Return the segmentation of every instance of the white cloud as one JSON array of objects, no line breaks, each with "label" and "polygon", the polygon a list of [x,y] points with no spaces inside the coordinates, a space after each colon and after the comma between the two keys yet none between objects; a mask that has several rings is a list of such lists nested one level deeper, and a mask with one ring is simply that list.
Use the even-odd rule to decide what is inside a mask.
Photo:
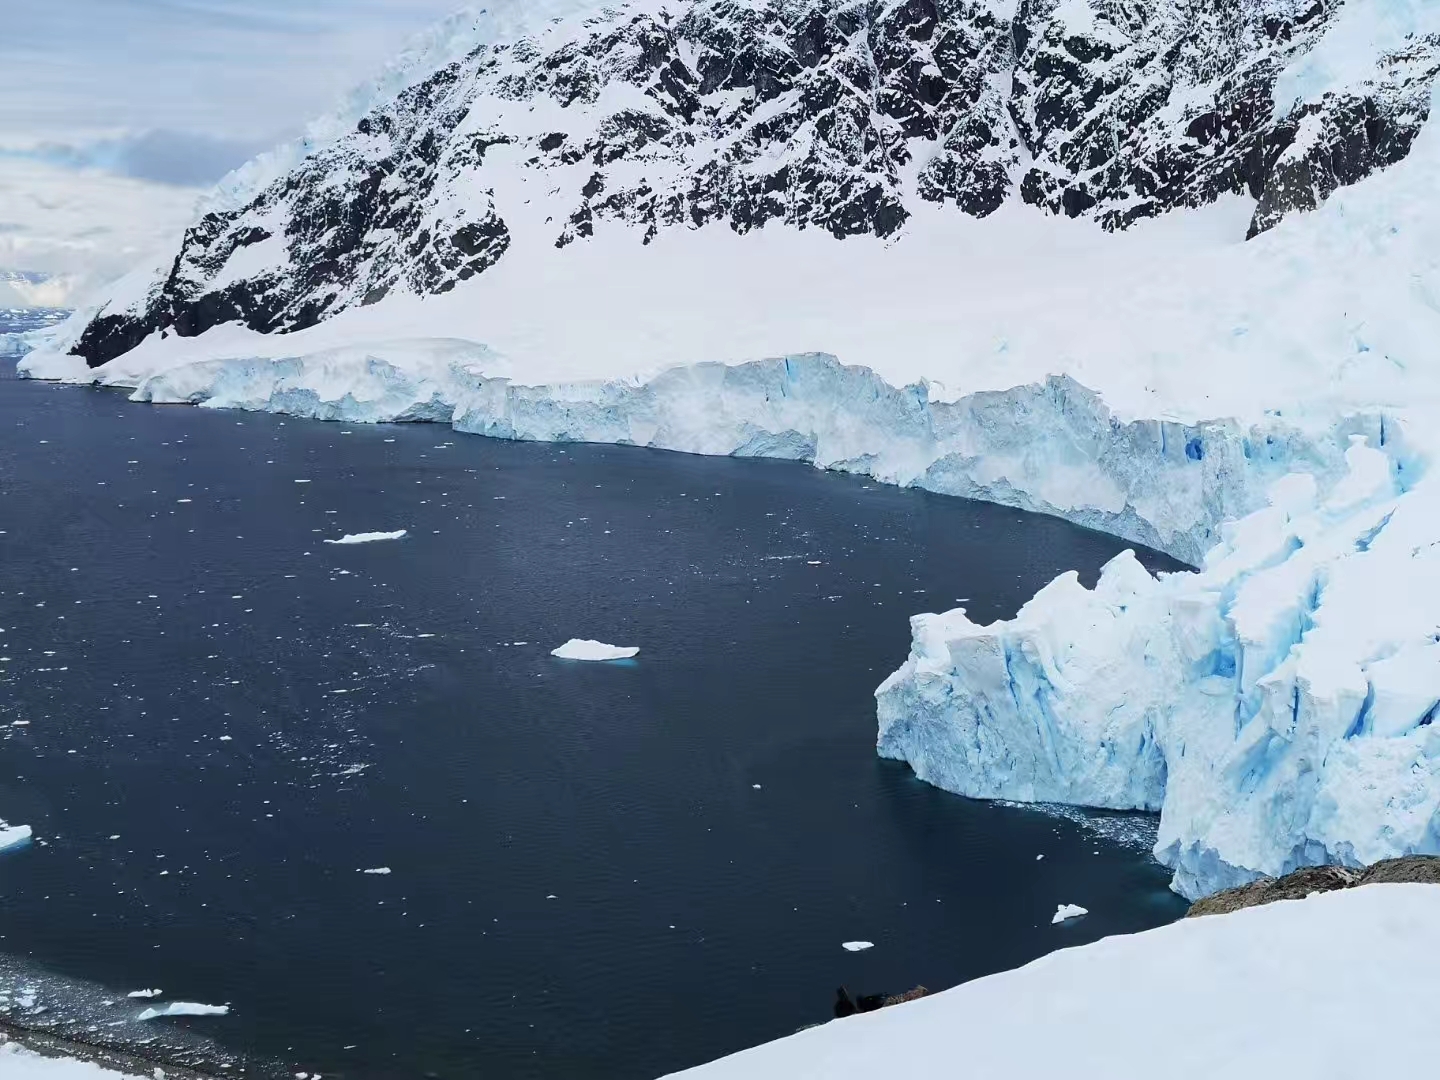
[{"label": "white cloud", "polygon": [[0,44],[0,137],[80,142],[100,131],[162,129],[249,140],[297,130],[349,88],[382,65],[408,37],[463,4],[448,0],[124,0],[20,0],[6,5]]},{"label": "white cloud", "polygon": [[27,279],[0,283],[0,305],[67,306],[82,299],[87,291],[125,273],[140,262],[163,257],[166,249],[174,249],[191,218],[199,190],[62,167],[35,160],[0,157],[0,275],[7,271],[23,272]]},{"label": "white cloud", "polygon": [[459,0],[6,0],[0,22],[0,275],[23,273],[26,278],[0,282],[0,303],[73,304],[90,289],[175,246],[192,213],[199,189],[268,146],[290,137],[383,65],[414,34],[463,5]]}]

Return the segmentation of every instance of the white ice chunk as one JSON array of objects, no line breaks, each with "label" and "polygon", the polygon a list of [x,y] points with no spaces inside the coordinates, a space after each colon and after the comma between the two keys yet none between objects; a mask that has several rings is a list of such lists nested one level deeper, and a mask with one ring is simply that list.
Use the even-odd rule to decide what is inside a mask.
[{"label": "white ice chunk", "polygon": [[401,539],[407,536],[407,530],[403,529],[390,532],[370,532],[354,534],[348,534],[339,539],[327,539],[323,542],[328,544],[349,545]]},{"label": "white ice chunk", "polygon": [[848,941],[842,943],[842,948],[850,952],[855,952],[864,951],[873,948],[873,943],[868,941],[860,941]]},{"label": "white ice chunk", "polygon": [[229,1014],[229,1006],[223,1005],[218,1006],[191,1002],[172,1002],[158,1008],[148,1008],[138,1015],[137,1020],[144,1021],[165,1016],[221,1016]]},{"label": "white ice chunk", "polygon": [[10,826],[0,821],[0,852],[23,845],[32,839],[32,828],[27,825]]},{"label": "white ice chunk", "polygon": [[1052,918],[1052,924],[1058,924],[1070,919],[1089,914],[1088,909],[1074,904],[1060,904]]},{"label": "white ice chunk", "polygon": [[129,992],[126,996],[132,999],[152,999],[162,996],[162,990],[157,988],[152,989],[146,989]]},{"label": "white ice chunk", "polygon": [[568,641],[563,645],[553,650],[550,655],[564,659],[584,661],[607,661],[632,658],[640,651],[638,647],[619,647],[594,640],[577,638]]},{"label": "white ice chunk", "polygon": [[388,875],[392,873],[391,869],[388,867],[376,867],[378,868],[365,869],[360,872],[371,875]]}]

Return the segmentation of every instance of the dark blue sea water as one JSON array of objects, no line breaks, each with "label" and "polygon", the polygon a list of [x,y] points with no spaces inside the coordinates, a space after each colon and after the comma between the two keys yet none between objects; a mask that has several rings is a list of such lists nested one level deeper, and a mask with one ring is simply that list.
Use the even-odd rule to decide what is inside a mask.
[{"label": "dark blue sea water", "polygon": [[[253,1076],[316,1069],[328,1077],[650,1077],[827,1020],[837,984],[858,992],[950,986],[1065,946],[1168,922],[1184,909],[1140,846],[1106,839],[1080,822],[948,796],[874,755],[874,687],[907,655],[909,614],[967,603],[974,618],[1006,617],[1058,571],[1077,567],[1088,582],[1121,543],[1058,521],[776,462],[711,459],[620,447],[505,444],[427,426],[348,426],[129,403],[117,393],[5,379],[0,387],[0,818],[32,824],[39,842],[0,860],[0,980],[37,988],[38,1004],[9,1014],[101,1041],[168,1034],[147,1052],[173,1057],[185,1027],[208,1041],[186,1059],[230,1056]],[[149,986],[174,999],[231,1005],[230,1016],[133,1023],[141,1004],[118,995]],[[574,635],[642,648],[635,663],[586,665],[553,660],[548,651]],[[347,533],[405,528],[406,540],[354,546],[325,544]],[[1049,918],[1061,901],[1089,907],[1091,916],[1055,928]]]}]

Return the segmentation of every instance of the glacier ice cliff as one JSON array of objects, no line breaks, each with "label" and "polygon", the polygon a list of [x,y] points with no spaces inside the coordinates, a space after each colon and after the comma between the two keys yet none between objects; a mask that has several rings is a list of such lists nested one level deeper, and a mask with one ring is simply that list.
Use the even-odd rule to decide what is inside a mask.
[{"label": "glacier ice cliff", "polygon": [[464,432],[506,439],[619,443],[701,454],[791,459],[942,493],[996,502],[1062,517],[1197,562],[1218,538],[1220,525],[1262,506],[1268,483],[1296,470],[1330,478],[1344,472],[1344,439],[1351,431],[1381,437],[1384,415],[1359,415],[1322,435],[1276,417],[1254,424],[1118,419],[1097,395],[1066,375],[1002,391],[981,391],[950,401],[934,398],[924,382],[897,388],[868,368],[845,365],[827,354],[805,354],[737,364],[708,363],[675,367],[646,380],[609,379],[527,385],[486,374],[489,350],[459,342],[418,341],[341,348],[293,358],[208,360],[177,366],[137,380],[133,400],[259,410],[346,422],[443,421]]},{"label": "glacier ice cliff", "polygon": [[1157,856],[1175,869],[1174,888],[1188,898],[1316,862],[1360,866],[1391,855],[1440,850],[1440,730],[1431,725],[1440,704],[1440,548],[1435,539],[1436,487],[1404,448],[1403,428],[1370,435],[1352,434],[1344,472],[1325,481],[1314,473],[1288,475],[1272,485],[1267,506],[1226,525],[1198,571],[1151,577],[1128,551],[1106,565],[1093,591],[1067,573],[1042,590],[1011,620],[978,627],[960,610],[913,617],[911,656],[878,690],[879,753],[908,761],[923,779],[964,795],[1161,811]]}]

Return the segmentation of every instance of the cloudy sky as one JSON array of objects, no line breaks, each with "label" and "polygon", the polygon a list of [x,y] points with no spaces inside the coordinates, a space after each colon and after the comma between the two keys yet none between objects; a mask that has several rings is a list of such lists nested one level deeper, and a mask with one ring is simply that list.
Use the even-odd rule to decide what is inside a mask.
[{"label": "cloudy sky", "polygon": [[6,0],[0,22],[0,138],[56,137],[116,128],[196,133],[250,142],[295,129],[395,53],[409,36],[464,4],[464,0]]},{"label": "cloudy sky", "polygon": [[[0,4],[0,280],[7,270],[70,275],[90,279],[114,276],[150,244],[164,245],[188,217],[197,191],[260,150],[292,135],[401,49],[409,37],[465,4],[467,0],[3,0]],[[14,301],[0,281],[0,306]]]}]

